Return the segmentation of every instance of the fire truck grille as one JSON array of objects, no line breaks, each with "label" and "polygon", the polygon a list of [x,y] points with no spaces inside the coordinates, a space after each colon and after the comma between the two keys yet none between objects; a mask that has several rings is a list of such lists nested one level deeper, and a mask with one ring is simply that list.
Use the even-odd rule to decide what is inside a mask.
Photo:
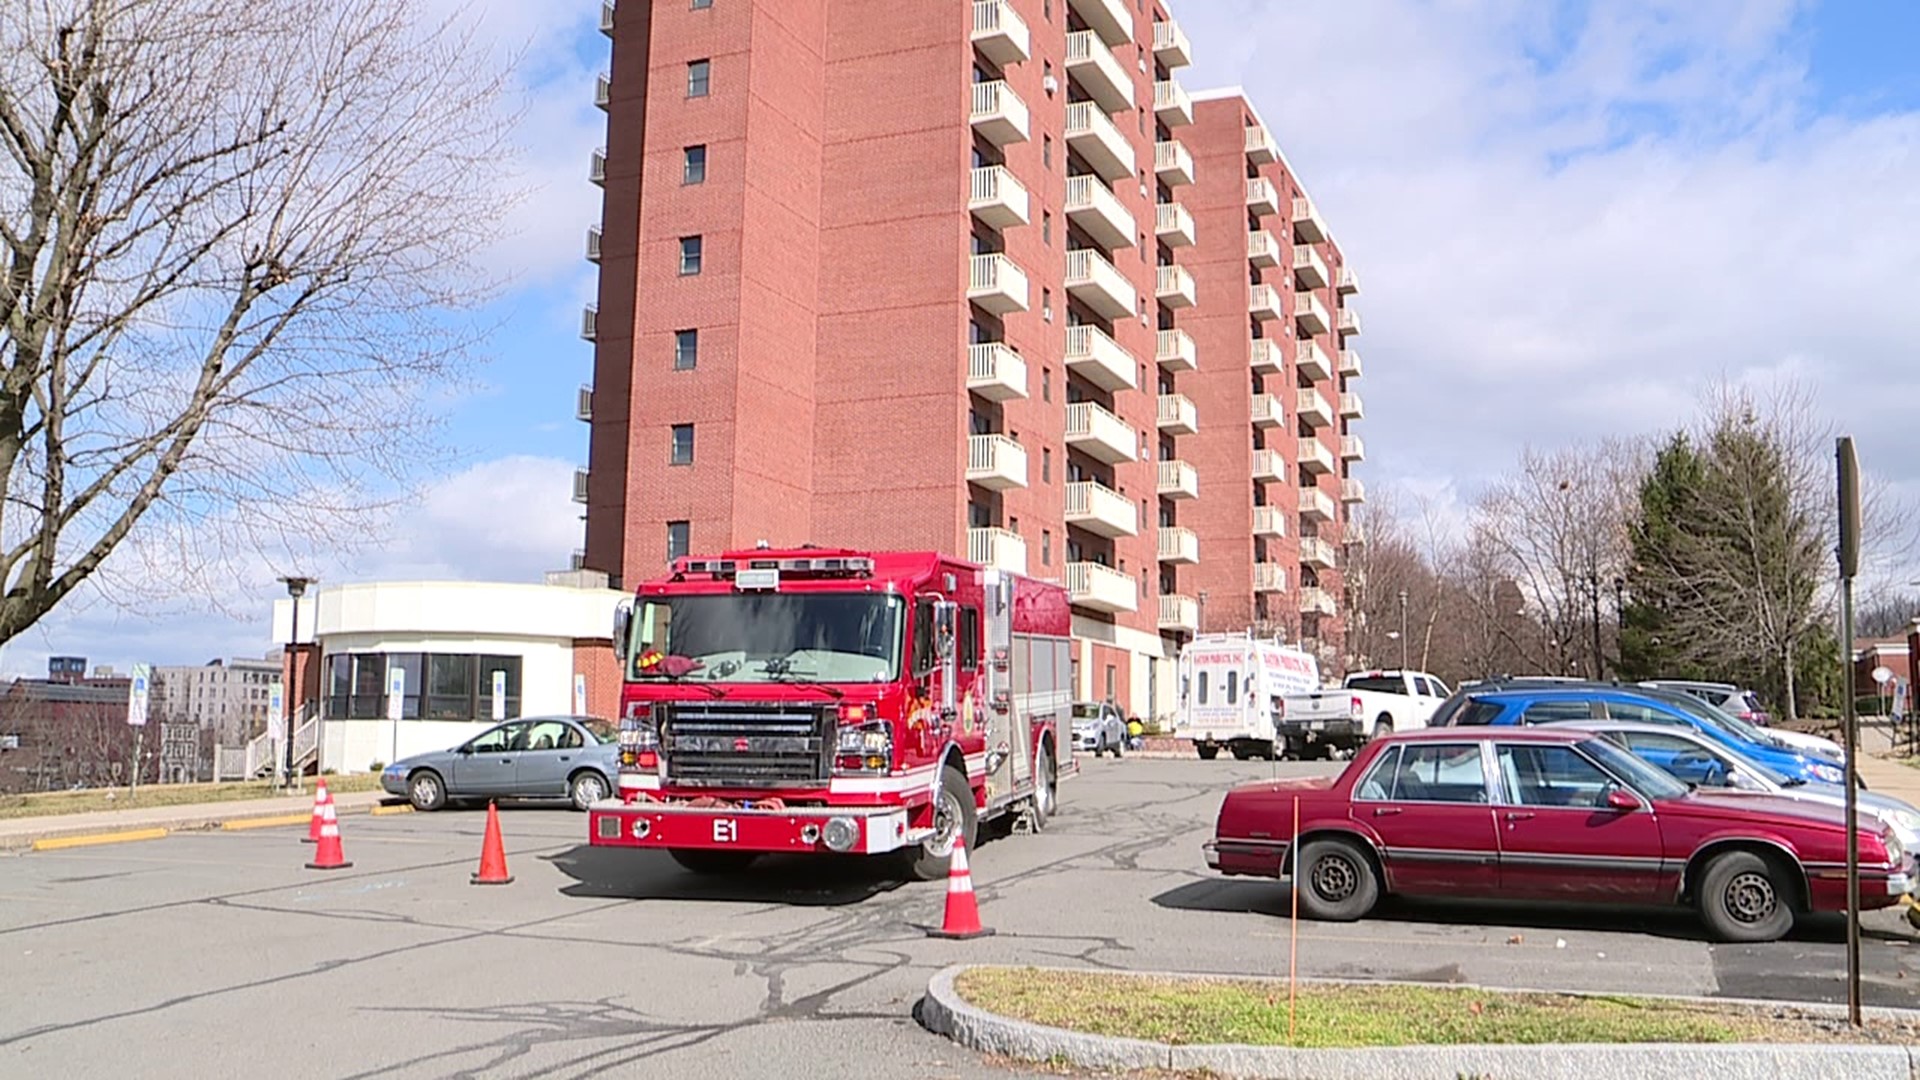
[{"label": "fire truck grille", "polygon": [[830,716],[825,710],[793,706],[728,703],[676,703],[663,720],[661,739],[668,783],[719,788],[754,788],[826,783],[830,775],[832,726]]}]

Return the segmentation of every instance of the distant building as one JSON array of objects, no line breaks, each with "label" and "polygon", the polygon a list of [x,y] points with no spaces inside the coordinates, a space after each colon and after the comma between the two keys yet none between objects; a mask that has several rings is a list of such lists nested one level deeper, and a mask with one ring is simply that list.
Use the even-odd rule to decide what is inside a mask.
[{"label": "distant building", "polygon": [[[126,723],[130,680],[124,677],[88,678],[67,673],[60,680],[16,679],[0,693],[0,746],[9,748],[0,761],[0,792],[39,791],[123,783],[129,778],[138,732]],[[157,774],[157,746],[150,740],[141,779],[150,782]]]},{"label": "distant building", "polygon": [[86,673],[87,661],[86,657],[57,656],[48,658],[48,681],[70,683],[83,679]]},{"label": "distant building", "polygon": [[153,711],[155,720],[190,724],[213,734],[213,742],[223,746],[239,746],[265,728],[272,683],[281,677],[282,660],[277,650],[261,658],[216,659],[199,666],[167,666],[154,668],[155,697]]}]

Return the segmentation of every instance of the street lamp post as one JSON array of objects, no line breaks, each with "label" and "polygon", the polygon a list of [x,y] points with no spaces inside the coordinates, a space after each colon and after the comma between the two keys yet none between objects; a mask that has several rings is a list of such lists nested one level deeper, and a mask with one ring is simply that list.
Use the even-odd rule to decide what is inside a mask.
[{"label": "street lamp post", "polygon": [[285,695],[285,746],[281,753],[284,782],[291,782],[294,768],[295,719],[298,714],[299,687],[302,673],[300,661],[298,630],[300,601],[309,586],[318,580],[314,577],[291,575],[279,578],[285,585],[292,605],[289,641],[289,686]]},{"label": "street lamp post", "polygon": [[1596,572],[1590,570],[1587,576],[1590,592],[1593,648],[1595,678],[1605,679],[1605,660],[1600,622],[1599,579]]},{"label": "street lamp post", "polygon": [[1408,591],[1404,587],[1397,592],[1400,616],[1401,671],[1408,670],[1409,653],[1408,648]]}]

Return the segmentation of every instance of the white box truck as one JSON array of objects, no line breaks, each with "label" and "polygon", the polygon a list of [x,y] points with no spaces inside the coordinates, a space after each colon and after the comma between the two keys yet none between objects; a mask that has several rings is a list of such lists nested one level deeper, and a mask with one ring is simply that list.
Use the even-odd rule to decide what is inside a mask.
[{"label": "white box truck", "polygon": [[1321,681],[1316,658],[1305,651],[1245,633],[1197,635],[1182,651],[1178,660],[1179,700],[1174,723],[1175,737],[1192,742],[1200,759],[1213,760],[1224,746],[1236,759],[1275,758],[1279,725],[1286,712],[1285,697],[1317,691]]}]

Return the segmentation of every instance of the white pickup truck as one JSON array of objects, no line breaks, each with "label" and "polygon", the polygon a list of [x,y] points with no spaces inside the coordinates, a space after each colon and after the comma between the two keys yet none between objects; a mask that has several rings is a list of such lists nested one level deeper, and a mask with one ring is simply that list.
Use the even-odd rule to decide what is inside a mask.
[{"label": "white pickup truck", "polygon": [[1285,756],[1303,759],[1328,756],[1332,750],[1351,752],[1373,737],[1425,727],[1451,691],[1438,677],[1418,671],[1370,671],[1347,674],[1339,687],[1285,696],[1282,720],[1277,725],[1279,740],[1285,743]]}]

